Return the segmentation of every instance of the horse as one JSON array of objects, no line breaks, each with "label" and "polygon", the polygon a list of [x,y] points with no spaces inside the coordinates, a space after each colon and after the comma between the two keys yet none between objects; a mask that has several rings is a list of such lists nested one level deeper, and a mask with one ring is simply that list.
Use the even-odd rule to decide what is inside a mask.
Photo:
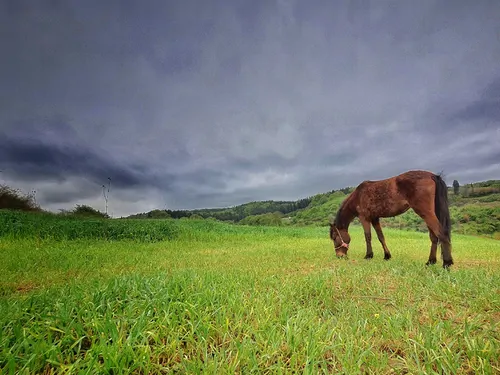
[{"label": "horse", "polygon": [[443,268],[447,268],[454,264],[451,252],[451,223],[448,204],[448,188],[441,176],[428,171],[416,170],[411,170],[404,173],[382,180],[372,181],[366,180],[359,184],[355,189],[342,203],[337,212],[334,222],[330,222],[330,238],[333,242],[335,252],[338,258],[346,257],[351,239],[348,230],[350,224],[357,216],[364,230],[366,246],[365,260],[373,258],[373,252],[371,244],[371,226],[373,226],[384,251],[384,260],[390,260],[391,254],[386,244],[379,218],[399,216],[411,208],[424,220],[428,228],[431,243],[430,254],[426,265],[436,264],[436,253],[438,244],[440,244],[443,263]]}]

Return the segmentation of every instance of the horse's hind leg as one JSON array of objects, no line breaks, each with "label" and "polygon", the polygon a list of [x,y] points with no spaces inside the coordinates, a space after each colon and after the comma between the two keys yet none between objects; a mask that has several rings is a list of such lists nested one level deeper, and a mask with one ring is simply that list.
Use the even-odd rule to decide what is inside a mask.
[{"label": "horse's hind leg", "polygon": [[[425,221],[429,229],[437,238],[441,244],[443,263],[443,267],[446,268],[452,265],[453,261],[451,253],[451,244],[447,237],[443,234],[441,225],[439,221],[434,213],[424,214],[417,212]],[[431,253],[429,259],[431,261],[432,253],[432,246],[431,248]],[[436,250],[433,254],[435,255]],[[437,243],[436,248],[437,250]]]},{"label": "horse's hind leg", "polygon": [[391,254],[386,244],[384,235],[381,226],[379,218],[372,220],[372,224],[377,234],[379,240],[383,248],[384,252],[384,258],[385,260],[389,260],[391,258]]},{"label": "horse's hind leg", "polygon": [[430,253],[428,261],[425,265],[431,265],[436,263],[437,261],[436,253],[437,253],[438,238],[429,227],[429,235],[431,242],[431,246]]}]

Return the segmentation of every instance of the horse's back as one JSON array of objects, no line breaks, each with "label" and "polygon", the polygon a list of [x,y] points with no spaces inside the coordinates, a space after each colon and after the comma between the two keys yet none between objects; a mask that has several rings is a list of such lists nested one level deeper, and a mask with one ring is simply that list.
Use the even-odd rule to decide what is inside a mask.
[{"label": "horse's back", "polygon": [[433,178],[434,174],[430,172],[424,171],[409,171],[394,177],[397,188],[400,193],[405,196],[409,198],[415,195],[419,192],[430,190],[434,191],[434,182]]},{"label": "horse's back", "polygon": [[361,191],[381,191],[385,190],[387,193],[392,192],[393,194],[399,191],[403,191],[423,185],[426,185],[433,181],[434,174],[431,172],[420,170],[411,170],[389,178],[378,180],[365,180],[358,185],[356,190]]},{"label": "horse's back", "polygon": [[433,190],[433,173],[425,171],[420,171],[416,170],[407,172],[386,179],[373,181],[371,180],[365,180],[357,186],[358,194],[359,209],[360,213],[366,217],[389,217],[398,215],[406,211],[410,206],[410,202],[419,197],[423,192],[427,193]]},{"label": "horse's back", "polygon": [[421,181],[432,180],[434,173],[428,171],[420,170],[411,170],[398,175],[394,177],[392,177],[398,181],[410,181],[414,183]]}]

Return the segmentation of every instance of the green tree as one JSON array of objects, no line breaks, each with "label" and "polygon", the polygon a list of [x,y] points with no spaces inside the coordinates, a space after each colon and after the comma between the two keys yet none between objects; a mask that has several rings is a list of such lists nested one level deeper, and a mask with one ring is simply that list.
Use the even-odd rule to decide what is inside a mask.
[{"label": "green tree", "polygon": [[155,209],[155,210],[150,211],[147,215],[148,218],[159,219],[164,219],[172,217],[164,210]]},{"label": "green tree", "polygon": [[457,195],[459,194],[459,190],[460,186],[459,182],[456,180],[454,180],[453,183],[454,194]]}]

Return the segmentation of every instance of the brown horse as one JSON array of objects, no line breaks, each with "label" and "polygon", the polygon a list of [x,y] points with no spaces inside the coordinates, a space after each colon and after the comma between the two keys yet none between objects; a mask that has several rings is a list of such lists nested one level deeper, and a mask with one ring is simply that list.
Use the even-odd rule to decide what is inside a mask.
[{"label": "brown horse", "polygon": [[374,258],[371,243],[371,225],[373,225],[384,251],[384,259],[389,260],[391,255],[384,238],[379,219],[385,217],[393,217],[401,214],[411,208],[424,220],[429,230],[431,245],[430,253],[427,265],[436,263],[437,244],[440,243],[444,269],[451,266],[453,262],[451,251],[451,224],[448,206],[448,196],[447,187],[441,176],[425,171],[410,171],[381,181],[364,181],[346,198],[339,208],[334,222],[330,224],[330,237],[334,244],[335,252],[338,257],[346,257],[351,239],[348,232],[349,225],[357,216],[363,226],[366,243],[366,259]]}]

